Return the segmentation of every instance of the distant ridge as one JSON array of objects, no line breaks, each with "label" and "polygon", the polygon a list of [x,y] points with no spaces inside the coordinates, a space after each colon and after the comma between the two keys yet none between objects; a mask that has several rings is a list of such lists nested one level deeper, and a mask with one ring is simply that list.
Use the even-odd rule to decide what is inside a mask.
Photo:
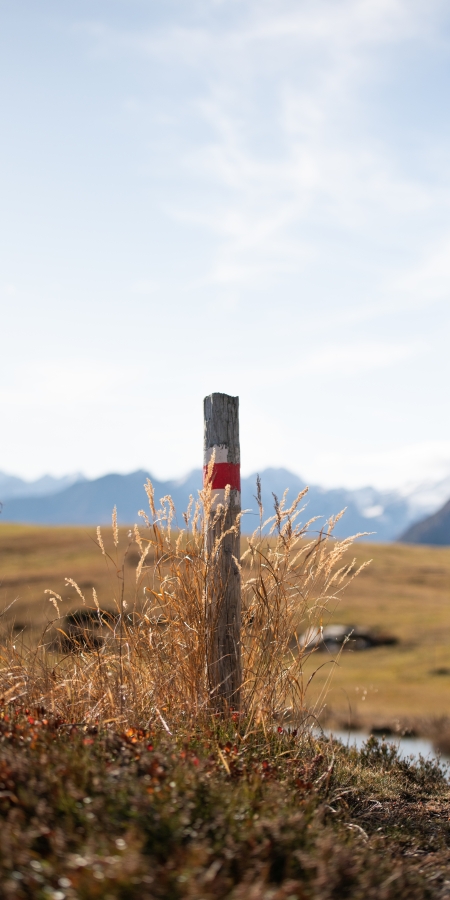
[{"label": "distant ridge", "polygon": [[[46,496],[20,497],[8,499],[3,503],[3,521],[53,525],[66,524],[105,524],[111,521],[112,507],[117,506],[119,520],[123,525],[139,521],[138,514],[139,510],[148,506],[144,485],[149,475],[146,471],[138,471],[127,475],[109,474],[94,480],[79,481],[57,493]],[[175,502],[196,489],[196,485],[188,478],[183,482],[162,482],[152,479],[158,499],[168,493],[173,493]]]},{"label": "distant ridge", "polygon": [[426,544],[435,545],[450,545],[450,499],[438,511],[414,524],[407,529],[399,539],[401,542],[408,543]]},{"label": "distant ridge", "polygon": [[[61,490],[44,495],[3,497],[0,484],[0,501],[4,501],[0,522],[16,522],[49,525],[102,525],[110,523],[112,508],[117,505],[119,523],[132,524],[139,521],[138,512],[149,507],[143,485],[148,477],[153,481],[157,501],[166,494],[173,496],[180,528],[184,525],[182,514],[187,507],[191,493],[195,499],[201,486],[202,472],[197,468],[181,480],[159,481],[143,470],[126,475],[111,474],[92,480],[78,480]],[[302,504],[307,507],[300,517],[302,523],[318,515],[319,521],[311,527],[318,531],[328,518],[346,508],[345,515],[336,528],[336,536],[345,537],[358,532],[372,532],[368,540],[385,541],[395,540],[417,516],[408,499],[395,492],[380,492],[370,487],[354,490],[339,488],[328,490],[312,484]],[[285,490],[289,489],[289,504],[306,485],[299,476],[283,468],[269,468],[261,472],[262,496],[265,518],[273,513],[274,493],[280,501]],[[256,487],[256,473],[242,479],[242,508],[247,511],[242,520],[243,533],[251,533],[258,525],[258,507],[255,499]]]},{"label": "distant ridge", "polygon": [[76,482],[86,480],[84,476],[80,473],[76,473],[60,477],[56,477],[49,475],[45,475],[31,481],[0,471],[0,501],[2,502],[13,497],[22,497],[41,496],[48,495],[59,492]]}]

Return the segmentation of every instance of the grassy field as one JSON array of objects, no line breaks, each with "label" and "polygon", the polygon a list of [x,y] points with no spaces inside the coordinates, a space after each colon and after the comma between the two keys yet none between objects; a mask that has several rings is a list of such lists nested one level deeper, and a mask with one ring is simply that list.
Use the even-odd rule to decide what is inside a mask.
[{"label": "grassy field", "polygon": [[[372,562],[349,587],[334,614],[333,621],[380,628],[389,632],[398,639],[398,645],[375,648],[361,653],[344,652],[333,673],[333,678],[326,702],[342,722],[351,717],[353,724],[364,726],[390,724],[396,717],[404,720],[448,716],[450,710],[450,549],[400,545],[359,544],[356,549],[357,562],[372,558]],[[326,677],[322,669],[315,677],[322,685]],[[315,666],[319,653],[311,661]]]},{"label": "grassy field", "polygon": [[[350,720],[361,727],[391,724],[397,719],[404,721],[448,716],[450,711],[450,549],[413,546],[358,544],[355,551],[358,563],[368,559],[374,560],[349,587],[340,603],[325,621],[377,627],[396,636],[399,644],[357,653],[345,650],[336,667],[326,653],[315,653],[307,664],[308,673],[325,663],[314,677],[309,690],[309,699],[319,696],[331,671],[334,675],[327,691],[327,706],[333,726]],[[2,620],[5,631],[14,623],[25,630],[18,632],[18,640],[26,640],[54,616],[54,610],[43,590],[51,588],[63,597],[63,613],[78,608],[81,601],[73,587],[65,585],[65,577],[73,578],[84,592],[88,603],[92,601],[92,586],[96,589],[101,605],[113,609],[118,583],[115,573],[108,572],[95,540],[95,530],[88,528],[48,528],[2,524],[0,528],[0,610],[15,602]],[[125,566],[125,596],[131,600],[134,595],[134,571],[138,558],[137,548],[131,547]],[[109,538],[105,528],[105,544]]]},{"label": "grassy field", "polygon": [[[80,599],[74,588],[65,584],[66,577],[75,580],[86,596],[86,601],[92,605],[92,588],[96,589],[101,604],[107,608],[114,608],[114,599],[117,594],[117,577],[107,566],[96,541],[96,532],[94,528],[73,527],[44,527],[9,524],[0,526],[0,609],[4,609],[13,602],[13,606],[5,616],[6,623],[42,629],[55,612],[44,592],[48,588],[60,594],[64,602],[62,612],[66,613],[80,606]],[[134,570],[140,557],[136,547],[128,555],[125,568],[127,596],[132,596],[134,592]],[[108,529],[104,529],[105,546],[109,550],[114,551]],[[126,539],[127,530],[121,528],[121,540]]]}]

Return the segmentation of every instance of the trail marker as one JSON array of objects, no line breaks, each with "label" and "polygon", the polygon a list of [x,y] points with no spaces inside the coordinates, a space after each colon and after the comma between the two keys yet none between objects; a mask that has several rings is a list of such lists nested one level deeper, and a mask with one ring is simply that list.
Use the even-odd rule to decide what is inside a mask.
[{"label": "trail marker", "polygon": [[[210,641],[208,665],[212,704],[222,710],[238,710],[240,705],[240,690],[242,677],[241,656],[241,579],[237,562],[240,558],[240,527],[238,523],[235,532],[225,535],[216,553],[216,558],[211,561],[211,573],[208,587],[210,606]],[[241,510],[239,419],[239,398],[219,393],[213,393],[204,399],[204,480],[207,473],[208,465],[214,452],[215,459],[211,482],[212,492],[216,497],[206,529],[207,550],[212,553],[219,535],[236,525],[237,517]],[[224,502],[227,484],[230,488],[229,503],[224,517],[214,524],[218,504]]]}]

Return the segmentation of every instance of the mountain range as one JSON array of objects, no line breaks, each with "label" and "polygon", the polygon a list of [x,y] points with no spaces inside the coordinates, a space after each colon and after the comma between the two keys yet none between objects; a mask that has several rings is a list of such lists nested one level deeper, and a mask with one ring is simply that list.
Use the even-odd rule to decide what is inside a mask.
[{"label": "mountain range", "polygon": [[[179,480],[159,481],[145,471],[138,471],[127,475],[109,474],[90,481],[79,474],[56,478],[47,475],[31,483],[0,471],[0,500],[3,506],[0,521],[54,525],[65,524],[106,524],[110,522],[112,507],[117,506],[119,523],[130,524],[139,521],[138,511],[147,508],[147,500],[144,489],[145,480],[150,477],[154,485],[156,499],[169,494],[173,497],[180,525],[191,494],[195,497],[201,485],[202,473],[198,468]],[[338,523],[335,533],[340,537],[359,532],[369,532],[367,540],[388,541],[399,539],[413,541],[417,521],[435,512],[450,495],[450,478],[440,482],[412,485],[402,491],[380,491],[371,487],[355,489],[338,488],[328,489],[312,484],[303,502],[306,507],[301,517],[302,522],[319,515],[319,521],[312,526],[316,530],[331,516],[346,508],[345,517]],[[307,485],[299,476],[283,468],[268,468],[261,472],[262,498],[266,517],[273,510],[274,494],[280,499],[287,487],[290,501]],[[251,533],[258,525],[258,509],[256,501],[256,474],[242,479],[242,508],[247,510],[242,522],[244,533]],[[450,520],[448,541],[428,541],[434,543],[450,543]]]},{"label": "mountain range", "polygon": [[53,494],[61,491],[78,481],[86,480],[81,473],[77,473],[70,475],[59,477],[54,477],[49,475],[45,475],[33,481],[26,481],[19,477],[5,473],[0,471],[0,501],[17,497],[22,497],[43,496]]}]

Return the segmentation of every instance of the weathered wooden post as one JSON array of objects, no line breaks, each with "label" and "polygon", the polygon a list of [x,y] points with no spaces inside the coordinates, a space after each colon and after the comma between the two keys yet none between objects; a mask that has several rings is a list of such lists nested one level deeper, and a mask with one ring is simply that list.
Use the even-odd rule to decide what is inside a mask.
[{"label": "weathered wooden post", "polygon": [[[204,399],[204,481],[207,476],[208,466],[213,454],[215,459],[211,482],[212,494],[217,496],[212,505],[206,536],[208,551],[212,555],[218,537],[233,526],[237,529],[223,538],[211,562],[209,583],[210,621],[210,641],[208,667],[212,702],[215,707],[224,710],[239,710],[242,674],[241,667],[241,585],[240,571],[235,561],[240,559],[240,527],[237,517],[241,510],[240,481],[239,398],[219,393],[213,393]],[[229,485],[230,489],[229,500],[222,516],[217,517],[217,506],[225,500],[225,488]]]}]

